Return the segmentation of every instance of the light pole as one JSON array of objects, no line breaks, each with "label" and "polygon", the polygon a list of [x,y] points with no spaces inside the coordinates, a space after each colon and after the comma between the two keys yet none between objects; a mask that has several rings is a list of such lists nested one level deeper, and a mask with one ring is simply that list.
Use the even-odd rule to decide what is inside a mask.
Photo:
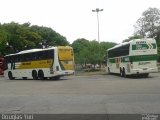
[{"label": "light pole", "polygon": [[98,30],[98,42],[100,42],[99,31],[99,18],[98,13],[101,11],[103,11],[103,9],[96,8],[95,10],[92,10],[92,12],[97,12],[97,18]]}]

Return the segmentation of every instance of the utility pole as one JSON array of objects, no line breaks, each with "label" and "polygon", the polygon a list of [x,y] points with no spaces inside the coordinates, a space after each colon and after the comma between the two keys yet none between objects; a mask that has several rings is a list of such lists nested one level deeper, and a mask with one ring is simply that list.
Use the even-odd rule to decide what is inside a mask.
[{"label": "utility pole", "polygon": [[99,17],[98,13],[101,11],[103,11],[103,9],[96,8],[95,10],[92,10],[92,12],[96,12],[97,14],[97,19],[98,31],[98,42],[100,43],[99,28]]}]

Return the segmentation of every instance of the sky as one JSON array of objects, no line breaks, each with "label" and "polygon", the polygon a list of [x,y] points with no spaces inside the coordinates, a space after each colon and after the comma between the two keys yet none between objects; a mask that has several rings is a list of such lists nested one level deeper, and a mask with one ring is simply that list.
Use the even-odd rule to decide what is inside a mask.
[{"label": "sky", "polygon": [[141,17],[142,13],[150,7],[155,7],[160,9],[160,0],[0,0],[0,23],[9,23],[12,21],[22,24],[29,21],[32,25],[36,25],[50,27],[57,32],[66,37],[69,42],[71,43],[75,40],[79,38],[84,38],[88,40],[97,40],[98,38],[97,21],[97,17],[96,13],[91,11],[97,8],[104,9],[102,12],[99,12],[99,25],[100,41],[121,43],[125,39],[133,35],[134,31],[134,26],[137,20]]}]

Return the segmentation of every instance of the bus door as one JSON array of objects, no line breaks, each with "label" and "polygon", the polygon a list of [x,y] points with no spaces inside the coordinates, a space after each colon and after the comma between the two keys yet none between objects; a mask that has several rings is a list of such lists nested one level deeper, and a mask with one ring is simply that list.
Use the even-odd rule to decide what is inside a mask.
[{"label": "bus door", "polygon": [[119,57],[115,58],[116,66],[117,69],[121,68],[120,67],[121,59],[122,58]]}]

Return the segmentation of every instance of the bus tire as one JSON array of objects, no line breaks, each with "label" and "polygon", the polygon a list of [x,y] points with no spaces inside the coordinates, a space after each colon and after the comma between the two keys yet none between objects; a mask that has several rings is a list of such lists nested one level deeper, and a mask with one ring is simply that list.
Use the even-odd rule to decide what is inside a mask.
[{"label": "bus tire", "polygon": [[34,80],[37,80],[38,79],[37,75],[37,71],[35,70],[32,71],[32,76]]},{"label": "bus tire", "polygon": [[42,80],[44,80],[44,74],[42,70],[39,70],[38,73],[38,78]]},{"label": "bus tire", "polygon": [[26,80],[28,78],[26,77],[22,77],[23,80]]},{"label": "bus tire", "polygon": [[108,66],[108,74],[110,74],[110,68]]},{"label": "bus tire", "polygon": [[149,75],[149,73],[146,73],[142,75],[145,77],[146,79]]},{"label": "bus tire", "polygon": [[126,77],[125,67],[124,69],[123,67],[123,77]]},{"label": "bus tire", "polygon": [[120,67],[120,76],[123,77],[123,71]]},{"label": "bus tire", "polygon": [[11,71],[9,71],[8,74],[9,79],[11,80],[15,79],[14,78]]}]

